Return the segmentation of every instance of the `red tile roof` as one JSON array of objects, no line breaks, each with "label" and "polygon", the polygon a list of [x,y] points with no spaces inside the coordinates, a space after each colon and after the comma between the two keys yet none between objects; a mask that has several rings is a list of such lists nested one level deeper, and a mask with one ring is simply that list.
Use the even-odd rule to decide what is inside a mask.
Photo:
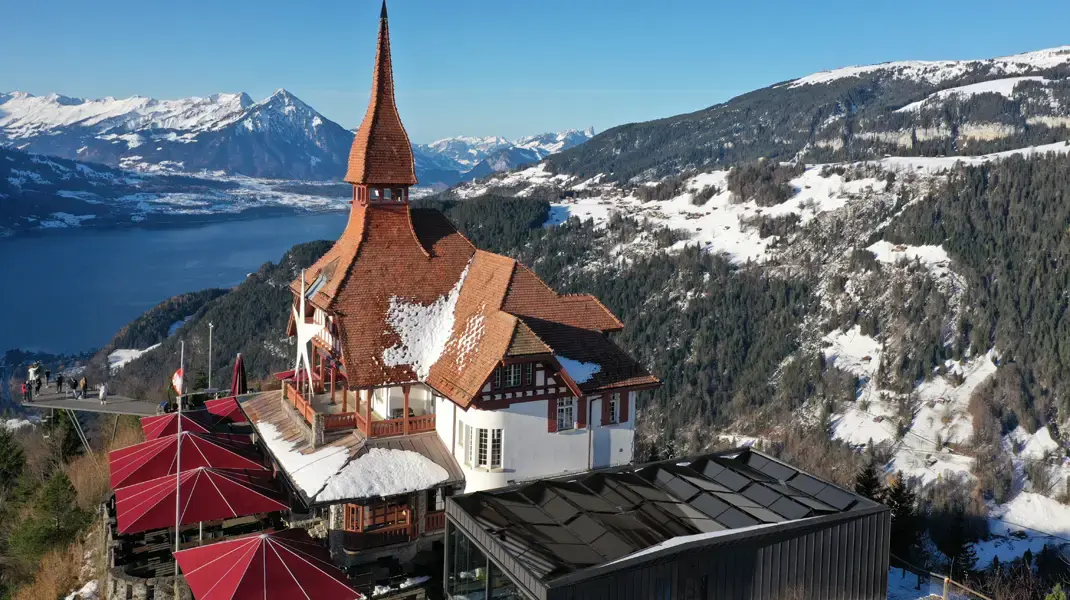
[{"label": "red tile roof", "polygon": [[417,181],[411,144],[396,108],[390,49],[388,22],[384,5],[380,23],[376,57],[373,75],[371,97],[364,120],[355,135],[344,180],[352,184],[369,185],[415,185]]}]

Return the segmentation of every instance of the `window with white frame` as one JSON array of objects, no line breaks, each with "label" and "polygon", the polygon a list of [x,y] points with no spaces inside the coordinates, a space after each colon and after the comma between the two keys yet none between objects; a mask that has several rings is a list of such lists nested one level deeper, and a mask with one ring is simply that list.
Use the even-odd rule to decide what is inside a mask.
[{"label": "window with white frame", "polygon": [[502,464],[502,429],[492,429],[491,441],[490,468],[501,468]]},{"label": "window with white frame", "polygon": [[511,364],[505,366],[505,387],[517,387],[521,385],[521,379],[522,365],[518,364]]},{"label": "window with white frame", "polygon": [[501,387],[502,381],[502,369],[503,368],[499,367],[494,370],[493,389],[497,389]]},{"label": "window with white frame", "polygon": [[557,431],[573,429],[575,424],[575,398],[562,398],[557,401]]},{"label": "window with white frame", "polygon": [[620,393],[612,393],[608,399],[609,405],[607,411],[607,420],[606,424],[617,424],[619,421],[618,412],[618,408],[620,405]]},{"label": "window with white frame", "polygon": [[524,366],[524,384],[530,386],[533,382],[534,363],[526,363]]},{"label": "window with white frame", "polygon": [[502,429],[495,429],[477,428],[464,424],[462,428],[462,444],[464,449],[463,462],[467,467],[496,469],[502,467],[502,456],[503,434]]}]

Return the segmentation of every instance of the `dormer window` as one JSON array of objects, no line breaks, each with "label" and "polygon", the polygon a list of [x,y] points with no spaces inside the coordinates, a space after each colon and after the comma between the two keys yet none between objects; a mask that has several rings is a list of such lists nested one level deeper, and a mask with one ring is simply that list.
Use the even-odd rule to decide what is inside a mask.
[{"label": "dormer window", "polygon": [[392,198],[392,190],[388,188],[382,191],[384,200],[391,200]]},{"label": "dormer window", "polygon": [[509,388],[512,387],[517,387],[521,385],[521,379],[522,365],[518,364],[510,364],[505,367],[505,387]]}]

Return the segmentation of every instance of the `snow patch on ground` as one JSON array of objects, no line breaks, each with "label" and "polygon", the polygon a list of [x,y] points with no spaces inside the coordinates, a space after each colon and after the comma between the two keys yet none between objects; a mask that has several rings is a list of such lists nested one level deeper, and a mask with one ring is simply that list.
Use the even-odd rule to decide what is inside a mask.
[{"label": "snow patch on ground", "polygon": [[561,355],[555,355],[558,361],[570,377],[576,384],[581,385],[587,382],[596,374],[601,371],[601,365],[594,363],[586,363],[568,358]]},{"label": "snow patch on ground", "polygon": [[1015,87],[1020,83],[1030,81],[1046,83],[1050,80],[1037,76],[1030,76],[1026,77],[1018,77],[993,80],[942,90],[931,95],[920,101],[909,104],[895,112],[906,112],[917,111],[927,104],[935,104],[950,97],[967,98],[976,94],[989,93],[998,94],[1008,98],[1012,97]]},{"label": "snow patch on ground", "polygon": [[24,418],[13,418],[0,421],[0,427],[10,432],[15,432],[25,428],[32,428],[36,426],[36,423]]},{"label": "snow patch on ground", "polygon": [[329,501],[392,496],[431,488],[449,478],[448,472],[433,461],[418,452],[380,448],[370,448],[367,453],[355,459],[330,478],[323,492],[317,496],[317,501]]},{"label": "snow patch on ground", "polygon": [[426,380],[430,369],[439,359],[448,344],[454,328],[455,310],[461,288],[466,278],[471,262],[468,263],[454,286],[448,294],[441,296],[429,305],[424,305],[395,296],[391,298],[388,313],[388,323],[400,339],[399,343],[384,350],[382,356],[385,366],[409,365],[420,380]]},{"label": "snow patch on ground", "polygon": [[874,254],[879,262],[887,264],[897,264],[904,261],[909,262],[917,261],[925,266],[937,277],[947,276],[950,259],[946,251],[940,246],[927,245],[923,246],[913,246],[901,244],[895,244],[882,240],[871,245],[866,249]]},{"label": "snow patch on ground", "polygon": [[314,497],[338,472],[348,460],[348,449],[339,447],[325,447],[305,455],[294,449],[296,444],[286,441],[281,433],[273,424],[260,420],[255,426],[262,440],[275,458],[288,474],[293,482],[310,498]]},{"label": "snow patch on ground", "polygon": [[1008,442],[1012,450],[1014,445],[1020,446],[1020,450],[1017,454],[1020,458],[1032,460],[1042,460],[1059,450],[1060,446],[1051,436],[1049,429],[1045,427],[1040,428],[1033,434],[1029,434],[1023,427],[1019,426],[1005,437],[1005,442]]},{"label": "snow patch on ground", "polygon": [[42,228],[59,228],[78,227],[85,221],[94,219],[96,215],[75,215],[63,212],[57,212],[50,215],[54,218],[40,221],[39,226]]},{"label": "snow patch on ground", "polygon": [[108,362],[111,373],[115,373],[128,364],[146,353],[158,348],[160,345],[159,343],[142,350],[134,349],[116,349],[108,355]]},{"label": "snow patch on ground", "polygon": [[99,585],[97,580],[91,580],[84,585],[79,589],[66,596],[64,600],[97,600],[99,597]]}]

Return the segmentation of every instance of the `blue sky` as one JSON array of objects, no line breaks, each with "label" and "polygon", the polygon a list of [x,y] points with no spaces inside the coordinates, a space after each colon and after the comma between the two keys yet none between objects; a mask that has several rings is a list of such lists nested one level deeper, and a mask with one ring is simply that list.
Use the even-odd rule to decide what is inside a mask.
[{"label": "blue sky", "polygon": [[[513,137],[546,131],[593,126],[597,129],[697,110],[758,87],[833,67],[906,59],[982,58],[1069,44],[1070,1],[1030,0],[1018,4],[985,0],[898,0],[891,2],[768,0],[761,1],[675,0],[392,0],[389,5],[399,106],[411,138],[417,143],[454,135],[501,135]],[[380,0],[281,2],[270,0],[186,0],[178,2],[52,0],[45,2],[0,0],[0,28],[6,49],[0,64],[0,89],[90,97],[142,95],[166,98],[244,91],[259,100],[283,86],[329,117],[350,128],[358,125],[366,105]]]}]

